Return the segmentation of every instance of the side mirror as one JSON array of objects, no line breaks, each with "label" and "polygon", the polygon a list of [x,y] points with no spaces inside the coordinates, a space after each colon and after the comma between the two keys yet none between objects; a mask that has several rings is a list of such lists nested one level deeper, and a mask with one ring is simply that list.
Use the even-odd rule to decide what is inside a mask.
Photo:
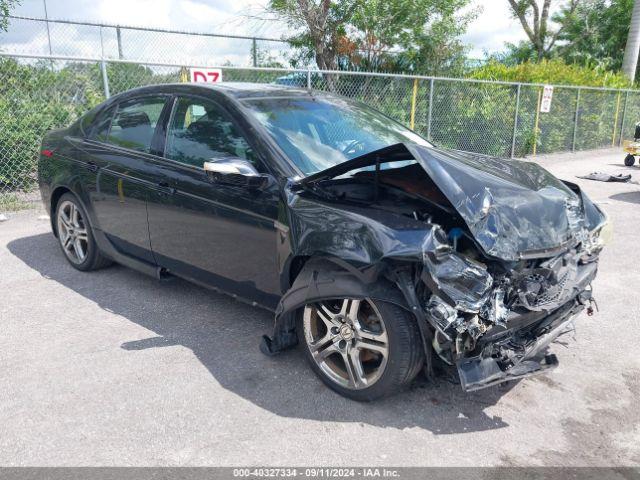
[{"label": "side mirror", "polygon": [[268,185],[271,177],[268,175],[259,173],[251,163],[243,159],[236,157],[227,157],[209,161],[204,163],[203,167],[207,176],[211,182],[230,185],[243,186],[259,189]]}]

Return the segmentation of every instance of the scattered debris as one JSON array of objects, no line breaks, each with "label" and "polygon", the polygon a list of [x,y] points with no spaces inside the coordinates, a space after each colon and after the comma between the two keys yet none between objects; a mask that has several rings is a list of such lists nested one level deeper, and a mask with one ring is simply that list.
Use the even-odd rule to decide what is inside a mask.
[{"label": "scattered debris", "polygon": [[580,178],[592,180],[604,182],[628,182],[631,178],[631,174],[619,174],[615,175],[609,174],[602,172],[593,172],[589,174],[584,176],[577,176],[577,178]]},{"label": "scattered debris", "polygon": [[43,221],[47,221],[51,218],[47,215],[41,215],[36,219]]}]

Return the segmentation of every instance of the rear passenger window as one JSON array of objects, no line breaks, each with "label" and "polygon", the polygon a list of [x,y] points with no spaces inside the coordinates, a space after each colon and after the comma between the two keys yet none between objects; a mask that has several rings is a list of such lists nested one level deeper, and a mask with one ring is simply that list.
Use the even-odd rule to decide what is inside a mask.
[{"label": "rear passenger window", "polygon": [[108,134],[109,132],[114,111],[114,107],[113,107],[101,113],[98,117],[92,129],[91,138],[99,141],[106,142],[108,138]]},{"label": "rear passenger window", "polygon": [[141,99],[132,100],[119,105],[110,124],[110,128],[107,133],[98,126],[96,130],[96,139],[119,146],[143,152],[150,154],[152,138],[166,100],[165,97],[146,97]]}]

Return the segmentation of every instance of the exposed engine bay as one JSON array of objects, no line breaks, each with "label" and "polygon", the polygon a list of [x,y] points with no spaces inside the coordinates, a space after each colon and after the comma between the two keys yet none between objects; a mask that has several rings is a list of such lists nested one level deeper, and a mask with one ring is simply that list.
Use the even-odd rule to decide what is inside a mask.
[{"label": "exposed engine bay", "polygon": [[[294,248],[317,256],[320,251],[329,259],[341,257],[338,264],[364,286],[342,285],[354,296],[372,295],[365,285],[380,276],[397,285],[404,298],[399,299],[382,292],[373,292],[387,301],[403,303],[419,321],[428,359],[436,355],[444,362],[457,367],[462,387],[468,391],[541,372],[558,364],[555,356],[547,353],[548,344],[570,329],[574,317],[584,309],[593,313],[592,281],[597,273],[598,255],[603,245],[603,232],[607,224],[605,215],[573,184],[561,182],[540,167],[527,162],[511,162],[398,144],[310,177],[291,187],[290,208],[293,216],[291,224],[301,242]],[[331,297],[321,278],[332,273],[317,269],[315,289],[296,290],[296,285],[282,298],[275,333],[267,349],[273,351],[287,344],[287,315],[311,298]],[[353,238],[327,239],[331,229],[352,232]]]}]

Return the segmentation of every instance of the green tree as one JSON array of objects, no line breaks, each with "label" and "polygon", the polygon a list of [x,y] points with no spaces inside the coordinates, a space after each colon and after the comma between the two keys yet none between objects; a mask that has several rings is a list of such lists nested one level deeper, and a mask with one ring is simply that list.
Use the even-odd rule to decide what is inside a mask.
[{"label": "green tree", "polygon": [[8,18],[7,18],[10,13],[10,9],[16,6],[20,3],[19,0],[0,0],[0,30],[6,31],[8,26]]},{"label": "green tree", "polygon": [[109,81],[110,94],[115,94],[120,93],[135,87],[147,85],[155,83],[161,83],[150,68],[146,66],[138,64],[116,63],[109,63],[107,66],[107,74]]},{"label": "green tree", "polygon": [[279,68],[285,68],[285,66],[266,49],[260,47],[257,42],[252,44],[250,50],[250,54],[251,58],[255,61],[256,66],[260,67]]},{"label": "green tree", "polygon": [[609,70],[617,70],[621,68],[630,23],[633,4],[633,0],[585,0],[573,11],[564,7],[553,19],[566,26],[559,36],[559,44],[555,52],[568,62]]},{"label": "green tree", "polygon": [[468,24],[478,13],[474,8],[461,15],[461,10],[469,6],[471,0],[369,0],[355,12],[352,21],[352,37],[358,52],[368,66],[395,65],[395,69],[433,74],[450,69],[454,65],[460,66],[464,64],[464,54],[466,50],[459,38],[466,30]]},{"label": "green tree", "polygon": [[[271,0],[267,9],[277,20],[284,21],[295,33],[287,39],[298,54],[291,60],[294,67],[313,60],[320,69],[355,69],[401,71],[411,71],[434,74],[464,64],[464,54],[466,50],[459,38],[466,30],[468,24],[478,12],[474,9],[467,9],[473,0],[318,0]],[[466,9],[467,13],[461,14],[462,9]]]},{"label": "green tree", "polygon": [[[565,2],[563,10],[566,15],[550,18],[550,14],[552,5],[552,0],[542,0],[541,6],[539,0],[508,0],[512,15],[519,20],[528,38],[528,39],[538,61],[549,56],[556,43],[566,26],[566,22],[569,20],[582,0],[569,0]],[[551,21],[557,24],[554,28],[550,25]]]},{"label": "green tree", "polygon": [[346,34],[346,25],[350,23],[356,8],[360,6],[361,0],[342,0],[335,2],[328,0],[270,0],[266,10],[278,19],[285,22],[295,33],[287,39],[294,47],[301,48],[308,56],[313,55],[318,68],[325,70],[335,70],[338,66],[338,57],[341,40]]}]

